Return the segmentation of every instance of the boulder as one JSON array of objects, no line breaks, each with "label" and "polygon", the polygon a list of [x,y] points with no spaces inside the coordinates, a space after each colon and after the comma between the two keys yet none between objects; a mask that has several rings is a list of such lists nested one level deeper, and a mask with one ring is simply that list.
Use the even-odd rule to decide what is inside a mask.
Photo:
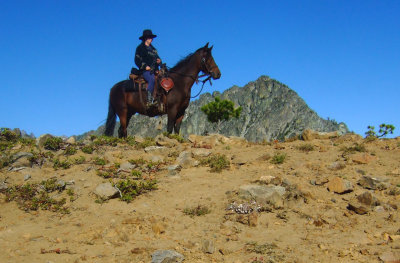
[{"label": "boulder", "polygon": [[316,139],[328,139],[335,138],[339,136],[339,134],[337,131],[331,132],[320,132],[308,129],[305,129],[302,134],[302,137],[304,141],[310,141]]},{"label": "boulder", "polygon": [[171,139],[161,134],[155,138],[156,145],[157,144],[159,146],[169,147],[170,148],[175,146],[179,144],[179,142],[175,139]]},{"label": "boulder", "polygon": [[355,212],[356,213],[362,215],[367,214],[369,210],[367,207],[354,200],[350,202],[349,201],[347,208],[348,209]]},{"label": "boulder", "polygon": [[102,183],[97,186],[94,192],[94,193],[102,199],[105,200],[107,200],[117,196],[119,193],[118,189],[117,189],[110,184],[112,183]]},{"label": "boulder", "polygon": [[36,145],[41,148],[41,146],[42,148],[47,139],[55,137],[50,134],[42,134],[44,135],[40,135],[36,140]]},{"label": "boulder", "polygon": [[169,150],[167,147],[161,146],[149,146],[144,149],[144,150],[146,153],[157,154],[167,154]]},{"label": "boulder", "polygon": [[249,200],[255,200],[259,204],[271,204],[277,207],[281,207],[283,204],[283,197],[286,191],[285,187],[279,186],[274,186],[254,185],[244,185],[239,188],[239,196],[244,199]]},{"label": "boulder", "polygon": [[180,153],[175,163],[183,168],[187,168],[195,166],[196,166],[200,163],[198,161],[192,158],[192,153],[189,151],[184,151]]},{"label": "boulder", "polygon": [[366,205],[367,206],[378,206],[380,204],[379,200],[374,197],[370,192],[367,191],[362,194],[358,196],[357,195],[357,200],[362,204]]},{"label": "boulder", "polygon": [[74,136],[69,137],[66,141],[66,143],[71,144],[75,144],[76,142],[76,140]]},{"label": "boulder", "polygon": [[215,252],[215,248],[214,241],[212,240],[203,240],[202,245],[202,251],[205,253],[209,254],[213,254]]},{"label": "boulder", "polygon": [[353,187],[350,181],[346,180],[343,179],[339,177],[336,177],[334,178],[328,182],[327,187],[329,191],[334,192],[340,194],[344,194],[353,191]]},{"label": "boulder", "polygon": [[359,179],[358,184],[361,186],[366,189],[375,190],[384,190],[388,188],[388,183],[384,182],[384,180],[380,178],[378,178],[367,176],[363,176]]},{"label": "boulder", "polygon": [[351,159],[354,163],[359,164],[367,164],[378,159],[377,158],[376,156],[373,156],[367,153],[356,153],[351,156]]},{"label": "boulder", "polygon": [[194,157],[207,157],[211,155],[212,151],[208,149],[202,148],[196,148],[192,150],[192,153]]},{"label": "boulder", "polygon": [[151,263],[179,263],[183,261],[184,259],[183,255],[173,250],[156,250],[151,256],[152,258]]}]

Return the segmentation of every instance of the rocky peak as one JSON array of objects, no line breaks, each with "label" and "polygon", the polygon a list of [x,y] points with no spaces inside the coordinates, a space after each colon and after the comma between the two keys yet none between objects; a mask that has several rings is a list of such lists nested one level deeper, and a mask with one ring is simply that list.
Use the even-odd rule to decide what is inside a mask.
[{"label": "rocky peak", "polygon": [[[334,121],[322,119],[311,109],[307,105],[301,97],[294,91],[287,86],[267,76],[261,76],[257,80],[250,82],[243,87],[234,86],[224,91],[222,94],[218,92],[202,94],[197,100],[192,101],[186,111],[181,130],[183,136],[194,134],[202,135],[216,132],[216,125],[208,122],[206,116],[200,109],[200,107],[214,100],[216,96],[233,101],[235,105],[243,108],[241,115],[238,119],[232,119],[221,124],[220,133],[227,136],[236,136],[245,138],[250,141],[259,141],[276,139],[281,140],[301,134],[305,129],[309,129],[322,132],[338,131],[340,135],[348,132],[347,126],[343,123],[337,123]],[[132,135],[151,136],[155,136],[165,131],[167,120],[165,116],[154,118],[138,115],[132,117],[128,130],[128,134]],[[101,133],[105,127],[100,127],[96,133]]]}]

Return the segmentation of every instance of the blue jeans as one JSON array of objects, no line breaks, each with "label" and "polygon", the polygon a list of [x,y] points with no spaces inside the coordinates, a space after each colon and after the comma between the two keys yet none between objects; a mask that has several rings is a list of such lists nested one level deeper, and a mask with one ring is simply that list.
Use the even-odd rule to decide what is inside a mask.
[{"label": "blue jeans", "polygon": [[146,71],[142,74],[144,78],[148,83],[148,91],[150,91],[152,95],[153,94],[155,83],[155,75],[153,74],[149,71]]}]

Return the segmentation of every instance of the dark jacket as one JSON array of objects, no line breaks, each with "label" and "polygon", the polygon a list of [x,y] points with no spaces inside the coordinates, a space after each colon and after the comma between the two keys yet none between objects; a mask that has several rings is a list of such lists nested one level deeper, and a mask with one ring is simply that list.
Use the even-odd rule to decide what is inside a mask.
[{"label": "dark jacket", "polygon": [[148,48],[143,42],[136,48],[135,57],[135,63],[139,69],[144,71],[147,65],[148,66],[153,70],[156,70],[158,65],[156,61],[159,57],[156,49],[151,45]]}]

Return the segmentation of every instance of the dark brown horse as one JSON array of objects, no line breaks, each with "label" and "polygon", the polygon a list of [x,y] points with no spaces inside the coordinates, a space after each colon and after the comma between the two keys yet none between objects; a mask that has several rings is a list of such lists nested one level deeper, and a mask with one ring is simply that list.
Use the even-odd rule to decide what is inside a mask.
[{"label": "dark brown horse", "polygon": [[212,47],[208,48],[208,42],[205,46],[190,54],[175,65],[169,72],[169,77],[171,77],[175,84],[173,89],[166,93],[163,99],[165,106],[164,111],[149,111],[146,105],[146,92],[139,89],[136,91],[127,91],[130,84],[131,80],[125,80],[116,84],[111,88],[109,100],[109,109],[106,124],[105,135],[112,136],[116,122],[116,115],[118,115],[120,122],[120,127],[118,133],[119,137],[127,137],[127,127],[132,116],[137,113],[149,116],[168,114],[167,132],[172,133],[173,129],[175,133],[179,133],[180,127],[186,108],[188,107],[191,95],[191,89],[195,81],[197,81],[200,71],[214,79],[219,79],[221,75],[220,71],[213,58],[211,53]]}]

